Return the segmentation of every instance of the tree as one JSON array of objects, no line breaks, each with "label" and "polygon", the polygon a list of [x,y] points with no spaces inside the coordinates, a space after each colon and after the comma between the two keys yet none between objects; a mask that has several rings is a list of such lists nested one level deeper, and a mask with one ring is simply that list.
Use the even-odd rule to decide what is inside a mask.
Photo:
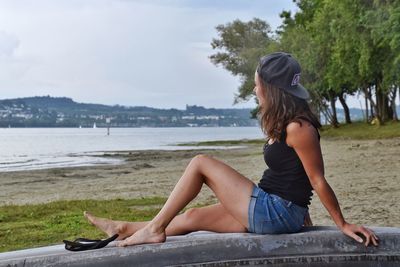
[{"label": "tree", "polygon": [[[295,2],[300,9],[292,18],[290,12],[285,11],[280,14],[284,20],[279,32],[280,36],[280,45],[283,50],[291,53],[301,62],[302,70],[302,83],[309,89],[311,96],[311,106],[317,114],[322,113],[329,122],[335,127],[338,126],[335,103],[337,98],[337,94],[329,85],[327,78],[327,67],[329,62],[331,51],[330,37],[329,34],[322,34],[322,27],[327,32],[326,30],[330,21],[330,16],[329,12],[323,12],[323,1],[304,0]],[[331,110],[329,110],[325,100],[330,102]]]},{"label": "tree", "polygon": [[[373,1],[363,1],[360,10],[361,13],[360,26],[362,34],[360,34],[360,57],[359,66],[360,74],[364,80],[364,87],[370,87],[364,90],[365,92],[369,91],[367,95],[371,104],[374,108],[376,116],[380,124],[396,115],[395,110],[389,104],[391,101],[390,96],[395,98],[396,94],[390,92],[396,91],[399,83],[399,71],[400,71],[398,58],[400,53],[399,45],[394,43],[399,40],[399,35],[400,1]],[[372,97],[373,92],[375,93],[375,101]]]},{"label": "tree", "polygon": [[302,67],[302,84],[309,89],[311,97],[311,106],[317,114],[324,114],[328,121],[334,126],[338,126],[336,114],[336,100],[340,101],[344,109],[346,122],[351,123],[350,111],[346,103],[346,96],[362,92],[365,96],[366,116],[366,122],[370,114],[378,119],[379,123],[383,123],[388,119],[399,120],[396,111],[396,97],[400,97],[400,0],[366,0],[362,1],[352,0],[294,0],[299,10],[293,15],[288,11],[283,11],[280,15],[283,21],[277,32],[277,36],[272,38],[270,27],[266,22],[256,18],[249,22],[242,22],[238,20],[217,27],[219,38],[212,41],[212,48],[222,50],[209,58],[216,65],[221,65],[233,74],[241,78],[241,84],[235,101],[246,100],[252,95],[254,69],[260,56],[273,51],[279,50],[291,53],[298,59]]},{"label": "tree", "polygon": [[238,20],[222,25],[218,25],[216,28],[218,34],[218,38],[213,39],[211,44],[212,48],[220,51],[210,56],[211,62],[217,66],[221,65],[235,76],[240,76],[241,84],[238,89],[238,93],[235,97],[235,103],[245,100],[248,100],[252,93],[254,86],[254,72],[261,56],[273,51],[276,42],[271,36],[271,30],[268,23],[257,18],[247,22],[243,22]]},{"label": "tree", "polygon": [[[358,90],[358,61],[359,55],[357,46],[358,44],[358,39],[357,24],[359,19],[358,14],[359,6],[358,1],[348,0],[341,1],[325,1],[325,12],[330,12],[332,17],[329,23],[329,36],[332,46],[326,79],[328,80],[330,87],[334,88],[337,96],[344,110],[346,123],[351,123],[350,112],[345,100],[347,95],[354,95]],[[326,29],[321,29],[322,33]]]},{"label": "tree", "polygon": [[389,112],[388,117],[394,120],[398,120],[396,109],[396,95],[398,90],[400,98],[400,22],[400,1],[389,1],[376,1],[375,4],[378,7],[373,20],[379,22],[379,27],[377,27],[372,32],[374,40],[379,40],[383,47],[384,47],[388,50],[388,54],[383,71],[383,82],[386,93],[387,91],[389,105],[387,109]]}]

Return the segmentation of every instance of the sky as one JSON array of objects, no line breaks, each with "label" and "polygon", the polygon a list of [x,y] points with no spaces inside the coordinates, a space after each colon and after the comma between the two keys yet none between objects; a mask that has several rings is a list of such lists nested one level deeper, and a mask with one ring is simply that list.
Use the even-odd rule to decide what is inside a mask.
[{"label": "sky", "polygon": [[47,95],[59,97],[64,96],[69,97],[78,102],[133,106],[148,106],[160,108],[185,108],[186,104],[218,108],[245,107],[255,107],[254,98],[247,102],[232,106],[240,81],[221,67],[217,67],[210,62],[209,56],[215,52],[210,45],[212,39],[217,37],[216,26],[238,19],[248,21],[255,17],[266,20],[274,30],[282,23],[279,14],[282,10],[296,10],[295,4],[290,0],[59,0],[4,0],[0,0],[0,99]]}]

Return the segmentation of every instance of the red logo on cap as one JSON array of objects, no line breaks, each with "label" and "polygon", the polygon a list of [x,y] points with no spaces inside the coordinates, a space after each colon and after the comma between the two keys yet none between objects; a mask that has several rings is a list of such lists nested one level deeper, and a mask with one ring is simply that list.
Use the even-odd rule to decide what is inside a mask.
[{"label": "red logo on cap", "polygon": [[299,84],[300,78],[300,73],[296,73],[298,74],[295,74],[292,80],[292,81],[291,85],[294,86]]}]

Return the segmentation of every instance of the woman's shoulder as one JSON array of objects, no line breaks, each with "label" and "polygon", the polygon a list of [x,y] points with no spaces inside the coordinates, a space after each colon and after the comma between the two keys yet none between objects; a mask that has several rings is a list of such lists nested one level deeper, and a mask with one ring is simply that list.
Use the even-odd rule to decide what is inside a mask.
[{"label": "woman's shoulder", "polygon": [[287,133],[292,132],[308,130],[311,128],[312,130],[316,130],[312,123],[304,119],[297,119],[299,120],[289,122],[286,127],[286,131]]},{"label": "woman's shoulder", "polygon": [[297,120],[289,123],[286,127],[286,143],[291,147],[295,146],[298,143],[311,142],[315,141],[319,141],[319,135],[318,131],[309,121],[301,119]]}]

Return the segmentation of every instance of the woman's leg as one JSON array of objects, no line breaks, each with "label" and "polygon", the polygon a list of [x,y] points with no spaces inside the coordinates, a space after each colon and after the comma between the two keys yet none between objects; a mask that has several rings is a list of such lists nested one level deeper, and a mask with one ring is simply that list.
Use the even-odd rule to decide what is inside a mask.
[{"label": "woman's leg", "polygon": [[[217,232],[245,232],[248,230],[241,224],[220,204],[217,204],[199,208],[193,208],[188,210],[184,213],[176,216],[166,228],[166,235],[169,236],[180,235],[201,230]],[[115,221],[102,218],[98,218],[86,212],[85,216],[91,223],[104,232],[110,237],[117,233],[119,234],[119,240],[121,240],[132,235],[139,230],[146,226],[150,222],[137,222]]]},{"label": "woman's leg", "polygon": [[247,229],[238,221],[226,210],[222,204],[218,203],[213,205],[208,206],[199,208],[193,208],[188,210],[184,213],[175,217],[167,227],[166,232],[167,236],[187,234],[188,233],[198,231],[210,231],[222,233],[243,232],[247,232]]},{"label": "woman's leg", "polygon": [[173,190],[164,206],[154,219],[132,235],[119,244],[122,246],[137,244],[164,242],[166,237],[166,228],[173,219],[190,201],[196,197],[204,183],[208,185],[216,195],[222,205],[228,213],[244,227],[248,229],[248,208],[254,183],[224,163],[211,157],[203,155],[198,155],[192,159],[185,171]]}]

